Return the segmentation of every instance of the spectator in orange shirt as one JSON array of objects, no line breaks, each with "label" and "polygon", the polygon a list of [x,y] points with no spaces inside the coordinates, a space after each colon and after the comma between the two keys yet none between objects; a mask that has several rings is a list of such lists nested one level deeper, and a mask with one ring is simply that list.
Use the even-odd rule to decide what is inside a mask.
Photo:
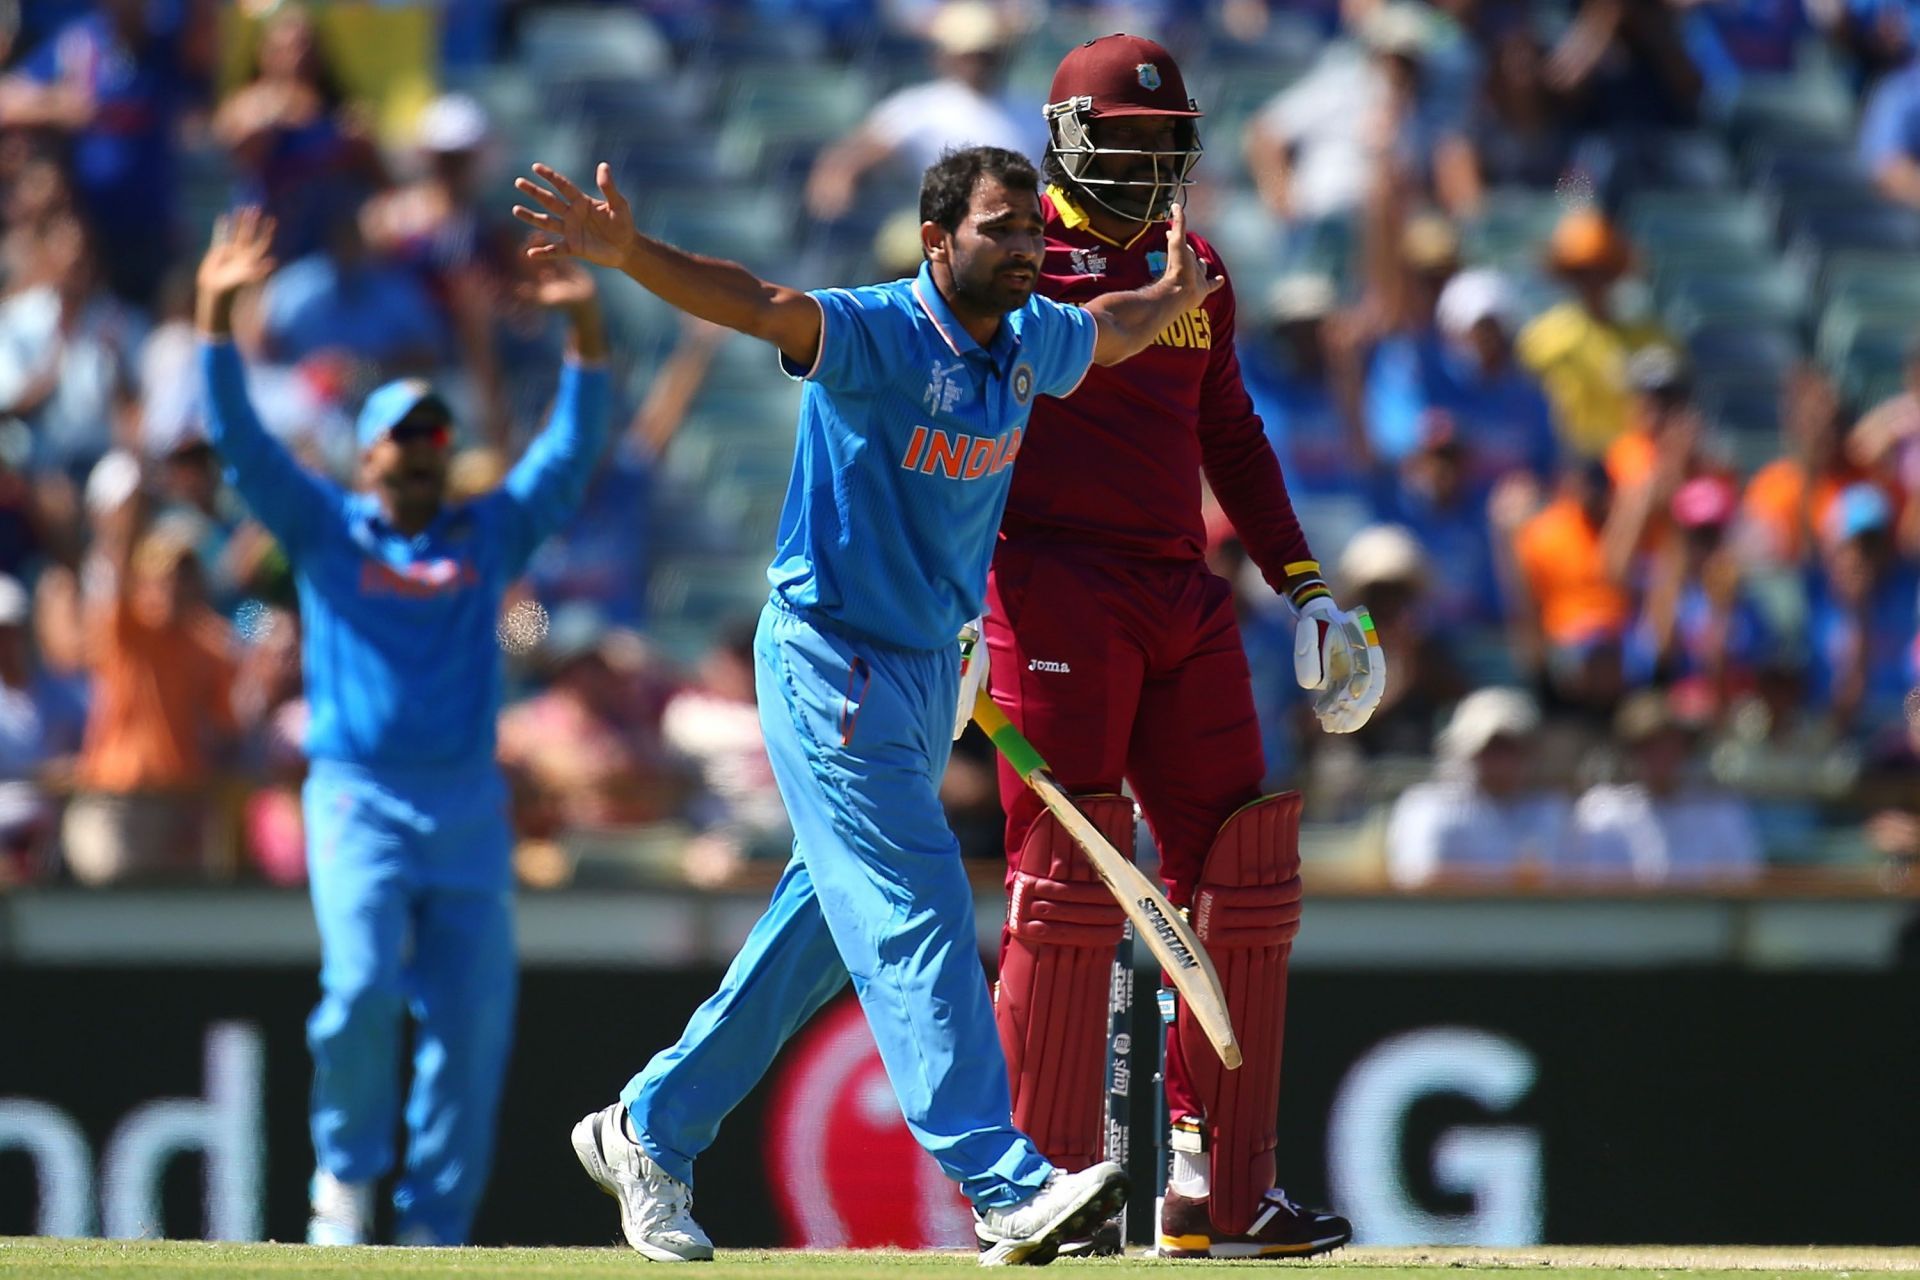
[{"label": "spectator in orange shirt", "polygon": [[1816,369],[1806,367],[1794,373],[1783,394],[1782,435],[1785,455],[1759,469],[1748,483],[1741,504],[1748,550],[1763,563],[1784,567],[1802,562],[1815,548],[1813,532],[1824,527],[1836,498],[1849,486],[1867,475],[1844,455],[1844,406],[1831,379]]},{"label": "spectator in orange shirt", "polygon": [[[76,880],[101,885],[127,878],[194,872],[202,868],[206,818],[216,755],[234,733],[231,693],[235,671],[226,625],[206,604],[201,568],[187,535],[163,522],[142,533],[136,474],[120,484],[123,497],[102,517],[98,541],[104,551],[87,570],[86,629],[95,692],[76,774],[77,792],[65,815],[62,834],[66,861]],[[126,455],[111,455],[110,466],[136,467]]]},{"label": "spectator in orange shirt", "polygon": [[1609,574],[1620,583],[1636,583],[1673,544],[1678,533],[1672,515],[1674,498],[1689,481],[1709,477],[1725,478],[1723,467],[1703,449],[1704,425],[1692,398],[1692,383],[1683,358],[1672,346],[1656,345],[1643,348],[1628,360],[1626,377],[1632,390],[1632,428],[1611,444],[1604,459],[1616,498],[1604,545]]},{"label": "spectator in orange shirt", "polygon": [[[1640,349],[1627,361],[1625,378],[1631,391],[1629,429],[1610,444],[1603,457],[1615,492],[1624,494],[1654,477],[1662,442],[1697,418],[1691,400],[1691,381],[1683,359],[1671,346],[1655,345]],[[1689,459],[1688,475],[1696,471],[1697,459]]]},{"label": "spectator in orange shirt", "polygon": [[[1516,651],[1529,665],[1544,666],[1556,693],[1573,703],[1601,705],[1618,693],[1620,643],[1630,619],[1631,601],[1608,567],[1605,542],[1614,493],[1603,465],[1591,463],[1566,472],[1555,501],[1511,527],[1512,584],[1517,597],[1512,618]],[[1500,512],[1495,517],[1511,522],[1515,513]]]}]

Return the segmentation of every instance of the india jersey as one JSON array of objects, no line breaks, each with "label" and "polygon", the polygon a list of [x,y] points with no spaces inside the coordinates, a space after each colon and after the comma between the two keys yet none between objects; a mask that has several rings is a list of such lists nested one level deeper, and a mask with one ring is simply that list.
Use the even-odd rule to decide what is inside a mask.
[{"label": "india jersey", "polygon": [[387,525],[373,495],[345,492],[302,466],[260,424],[246,395],[242,362],[231,342],[208,342],[201,357],[208,395],[210,436],[252,511],[281,544],[294,569],[301,608],[304,680],[311,716],[305,744],[310,759],[393,771],[492,769],[504,670],[496,629],[502,598],[541,541],[575,512],[608,432],[609,377],[605,368],[566,365],[548,425],[493,494],[448,506],[423,533],[411,537]]},{"label": "india jersey", "polygon": [[961,625],[982,612],[987,572],[1016,459],[1024,449],[1029,412],[1038,396],[1070,394],[1091,367],[1096,323],[1087,311],[1036,296],[1005,317],[992,343],[983,349],[961,328],[924,265],[917,278],[861,288],[816,291],[824,320],[819,350],[811,370],[787,369],[805,380],[793,466],[769,577],[776,598],[796,611],[896,647],[925,650],[951,646]]},{"label": "india jersey", "polygon": [[[1203,472],[1251,556],[1277,590],[1284,590],[1287,566],[1312,559],[1284,486],[1278,462],[1242,381],[1234,346],[1234,296],[1230,282],[1165,329],[1148,348],[1118,365],[1094,369],[1072,396],[1036,405],[1033,433],[1014,481],[1003,530],[1009,541],[1067,545],[1127,558],[1166,562],[1197,562],[1205,555],[1201,479]],[[1091,229],[1085,215],[1056,189],[1044,199],[1047,245],[1039,289],[1052,299],[1083,304],[1098,296],[1150,284],[1165,269],[1167,223],[1152,224],[1127,245],[1112,244]],[[1225,277],[1223,263],[1205,241],[1190,234],[1189,241],[1209,276]]]}]

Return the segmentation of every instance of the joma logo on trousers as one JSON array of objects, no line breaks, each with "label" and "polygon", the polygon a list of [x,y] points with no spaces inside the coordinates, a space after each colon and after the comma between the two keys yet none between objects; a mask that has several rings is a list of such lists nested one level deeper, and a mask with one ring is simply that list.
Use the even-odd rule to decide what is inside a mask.
[{"label": "joma logo on trousers", "polygon": [[999,437],[975,436],[916,426],[911,436],[900,467],[928,474],[942,473],[949,479],[972,480],[1002,471],[1013,463],[1021,446],[1024,428],[1019,426]]}]

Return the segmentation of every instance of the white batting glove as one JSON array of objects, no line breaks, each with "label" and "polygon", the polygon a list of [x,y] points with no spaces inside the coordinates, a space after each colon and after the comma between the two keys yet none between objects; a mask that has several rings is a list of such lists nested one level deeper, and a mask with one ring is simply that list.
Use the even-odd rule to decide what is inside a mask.
[{"label": "white batting glove", "polygon": [[1313,708],[1323,730],[1330,733],[1351,733],[1365,725],[1384,694],[1386,674],[1384,656],[1368,610],[1363,606],[1350,612],[1339,609],[1329,596],[1321,595],[1300,608],[1294,648],[1295,677],[1302,688],[1318,692]]},{"label": "white batting glove", "polygon": [[953,737],[957,741],[971,721],[978,691],[985,687],[989,665],[989,652],[982,635],[982,619],[977,618],[963,625],[958,638],[961,665],[958,702]]}]

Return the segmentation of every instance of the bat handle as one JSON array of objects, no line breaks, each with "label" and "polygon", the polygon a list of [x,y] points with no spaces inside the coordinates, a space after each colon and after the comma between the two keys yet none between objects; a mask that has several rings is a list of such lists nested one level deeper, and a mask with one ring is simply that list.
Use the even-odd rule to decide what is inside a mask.
[{"label": "bat handle", "polygon": [[977,693],[973,714],[975,720],[1023,780],[1029,779],[1033,774],[1047,769],[1046,761],[993,700],[988,691],[982,688]]}]

